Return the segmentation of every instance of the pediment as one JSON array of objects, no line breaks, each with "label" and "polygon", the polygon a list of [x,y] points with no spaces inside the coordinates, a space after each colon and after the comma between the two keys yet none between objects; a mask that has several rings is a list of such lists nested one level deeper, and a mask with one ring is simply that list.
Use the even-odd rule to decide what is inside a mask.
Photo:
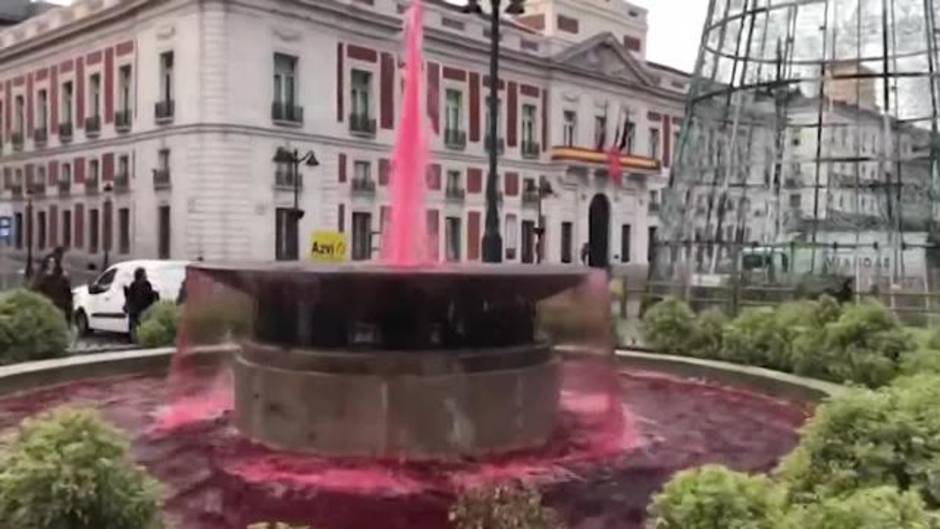
[{"label": "pediment", "polygon": [[637,60],[611,33],[605,33],[596,36],[572,47],[558,54],[554,59],[557,65],[579,70],[600,73],[607,77],[643,85],[655,85],[654,80],[641,61]]}]

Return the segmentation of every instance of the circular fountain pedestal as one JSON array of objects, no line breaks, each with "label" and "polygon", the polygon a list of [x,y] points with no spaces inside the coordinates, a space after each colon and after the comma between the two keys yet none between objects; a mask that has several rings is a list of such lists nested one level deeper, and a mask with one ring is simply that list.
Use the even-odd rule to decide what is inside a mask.
[{"label": "circular fountain pedestal", "polygon": [[505,452],[543,445],[550,437],[556,425],[560,387],[559,363],[549,344],[539,342],[535,335],[535,303],[581,283],[585,272],[572,268],[471,267],[400,269],[376,266],[323,267],[295,265],[200,265],[193,268],[248,293],[255,302],[254,334],[235,358],[235,422],[240,431],[252,439],[282,449],[334,456],[358,456],[417,459],[449,459]]}]

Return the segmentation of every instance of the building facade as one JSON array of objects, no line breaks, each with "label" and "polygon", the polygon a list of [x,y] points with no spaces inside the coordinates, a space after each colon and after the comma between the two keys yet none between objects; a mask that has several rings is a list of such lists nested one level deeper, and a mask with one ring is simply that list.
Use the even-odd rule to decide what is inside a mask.
[{"label": "building facade", "polygon": [[[134,257],[222,260],[303,258],[312,232],[335,229],[347,233],[350,260],[377,258],[390,203],[391,154],[403,85],[401,57],[402,21],[407,2],[392,0],[79,0],[0,31],[0,199],[13,213],[14,237],[4,252],[44,252],[59,244],[67,247],[72,258],[96,263],[107,250],[112,261]],[[480,260],[488,145],[494,140],[500,153],[500,217],[506,262],[578,262],[585,243],[601,262],[646,264],[649,238],[657,226],[656,212],[681,124],[687,76],[645,60],[646,11],[634,6],[598,0],[544,0],[527,2],[527,14],[505,21],[502,39],[499,138],[487,138],[489,29],[487,18],[468,15],[449,3],[426,0],[425,39],[427,110],[432,163],[427,171],[427,226],[432,258],[444,261]],[[313,151],[320,165],[299,167],[275,158],[281,147],[302,154]],[[622,146],[623,182],[607,175],[607,149]],[[298,226],[292,223],[295,202],[303,214]],[[545,232],[541,246],[536,241],[541,214]]]}]

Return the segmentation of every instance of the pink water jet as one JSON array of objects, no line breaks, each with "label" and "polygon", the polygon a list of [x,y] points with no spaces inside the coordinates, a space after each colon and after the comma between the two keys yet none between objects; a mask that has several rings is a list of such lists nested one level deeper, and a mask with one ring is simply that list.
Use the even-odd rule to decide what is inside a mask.
[{"label": "pink water jet", "polygon": [[423,62],[423,6],[421,0],[412,0],[405,24],[405,76],[403,101],[393,158],[391,185],[392,197],[390,228],[385,238],[383,256],[388,263],[399,266],[414,266],[426,262],[429,255],[427,239],[422,236],[426,233],[423,212],[424,198],[424,189],[427,167],[429,161],[424,108],[422,104],[424,89],[422,66]]}]

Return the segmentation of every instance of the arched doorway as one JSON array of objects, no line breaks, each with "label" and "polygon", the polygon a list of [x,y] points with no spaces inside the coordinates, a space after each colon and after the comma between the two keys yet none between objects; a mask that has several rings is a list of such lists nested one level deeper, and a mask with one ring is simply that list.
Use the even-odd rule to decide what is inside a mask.
[{"label": "arched doorway", "polygon": [[609,199],[603,194],[599,193],[592,198],[589,211],[589,266],[599,268],[606,268],[609,264],[610,209]]}]

